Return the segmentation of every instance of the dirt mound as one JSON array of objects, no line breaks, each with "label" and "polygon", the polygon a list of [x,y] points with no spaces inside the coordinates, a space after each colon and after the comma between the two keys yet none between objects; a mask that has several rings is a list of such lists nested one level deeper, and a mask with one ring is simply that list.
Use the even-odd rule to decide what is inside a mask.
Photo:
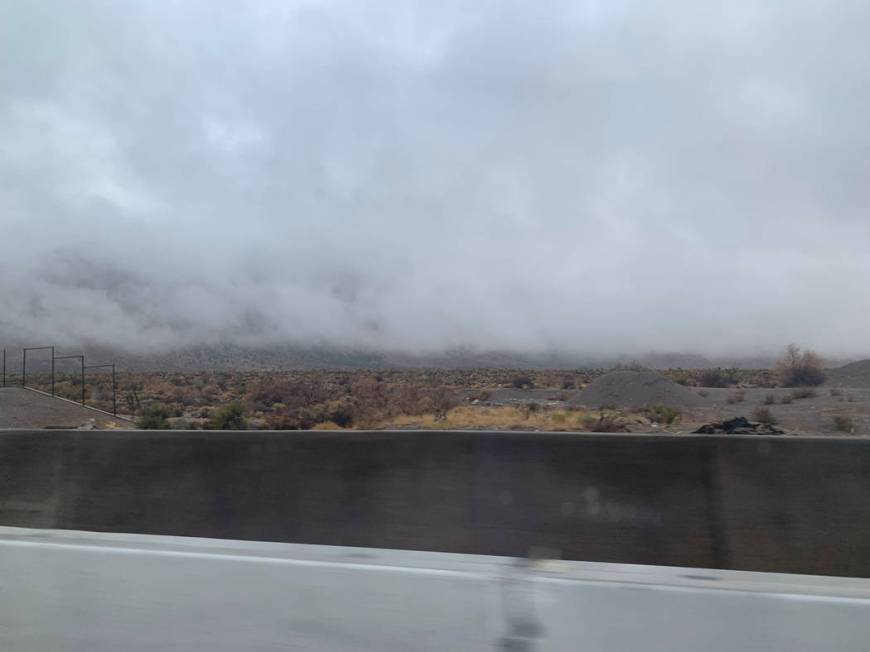
[{"label": "dirt mound", "polygon": [[870,360],[864,360],[845,365],[845,366],[834,369],[829,372],[829,382],[832,384],[845,387],[866,388],[870,388]]},{"label": "dirt mound", "polygon": [[664,405],[683,408],[699,407],[709,405],[709,401],[687,388],[672,382],[657,372],[620,370],[609,373],[597,379],[581,392],[577,400],[578,404],[590,407],[611,406],[627,408],[637,408],[654,405]]},{"label": "dirt mound", "polygon": [[773,425],[750,422],[744,417],[737,417],[732,419],[703,426],[692,434],[742,434],[765,435],[782,435],[787,433]]}]

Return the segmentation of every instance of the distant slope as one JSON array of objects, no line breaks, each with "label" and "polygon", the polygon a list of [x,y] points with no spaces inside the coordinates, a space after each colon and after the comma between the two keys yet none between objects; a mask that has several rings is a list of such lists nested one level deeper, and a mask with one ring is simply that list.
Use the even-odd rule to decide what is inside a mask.
[{"label": "distant slope", "polygon": [[870,360],[861,360],[829,371],[829,382],[832,384],[847,387],[863,388],[870,387]]},{"label": "distant slope", "polygon": [[415,369],[423,368],[444,369],[576,369],[580,368],[606,369],[621,365],[637,364],[654,369],[720,367],[765,368],[773,364],[774,359],[709,359],[695,354],[651,354],[640,356],[599,356],[563,353],[529,354],[501,351],[475,351],[458,349],[435,353],[417,354],[400,352],[280,345],[265,347],[249,347],[237,345],[214,345],[184,348],[165,352],[133,353],[103,348],[89,347],[84,351],[91,360],[116,361],[121,369],[135,371],[162,371],[166,372],[296,370]]}]

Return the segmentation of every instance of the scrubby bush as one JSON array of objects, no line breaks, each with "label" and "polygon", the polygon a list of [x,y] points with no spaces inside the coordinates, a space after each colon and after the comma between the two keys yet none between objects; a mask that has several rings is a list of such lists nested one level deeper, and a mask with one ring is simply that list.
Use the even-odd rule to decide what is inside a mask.
[{"label": "scrubby bush", "polygon": [[170,423],[168,419],[171,415],[169,408],[162,404],[157,403],[149,406],[143,410],[141,415],[137,422],[137,426],[141,429],[158,430],[166,430],[171,428]]},{"label": "scrubby bush", "polygon": [[588,416],[584,422],[587,432],[604,433],[613,433],[628,432],[628,428],[613,415],[603,414],[598,417]]},{"label": "scrubby bush", "polygon": [[753,413],[753,418],[756,422],[767,425],[773,425],[777,423],[777,419],[770,409],[763,407],[758,407]]},{"label": "scrubby bush", "polygon": [[793,390],[791,393],[792,398],[796,400],[802,399],[813,398],[817,396],[817,392],[813,389],[808,387],[804,387]]},{"label": "scrubby bush", "polygon": [[795,344],[791,344],[778,364],[776,370],[781,385],[788,387],[821,386],[827,379],[823,361],[820,356],[811,350],[803,351]]},{"label": "scrubby bush", "polygon": [[776,395],[772,393],[770,393],[765,396],[764,401],[764,405],[772,405],[776,404]]},{"label": "scrubby bush", "polygon": [[534,383],[530,376],[523,374],[515,376],[511,379],[511,387],[518,389],[529,389],[534,387]]},{"label": "scrubby bush", "polygon": [[854,423],[850,417],[839,415],[833,418],[834,429],[838,432],[847,433],[854,433]]},{"label": "scrubby bush", "polygon": [[704,387],[721,388],[729,387],[738,383],[738,374],[737,369],[714,368],[712,369],[706,369],[701,372],[698,378],[699,384]]},{"label": "scrubby bush", "polygon": [[727,404],[733,405],[738,403],[742,403],[745,399],[745,390],[737,390],[728,396],[726,400]]},{"label": "scrubby bush", "polygon": [[245,418],[246,410],[244,405],[239,401],[234,401],[219,408],[209,423],[210,429],[219,430],[243,430],[247,429],[247,423]]},{"label": "scrubby bush", "polygon": [[541,405],[537,402],[533,401],[529,401],[520,407],[520,411],[525,419],[529,419],[531,415],[537,413],[541,411]]},{"label": "scrubby bush", "polygon": [[670,425],[679,421],[682,415],[679,409],[670,406],[662,405],[655,405],[644,408],[643,413],[654,423],[665,425]]}]

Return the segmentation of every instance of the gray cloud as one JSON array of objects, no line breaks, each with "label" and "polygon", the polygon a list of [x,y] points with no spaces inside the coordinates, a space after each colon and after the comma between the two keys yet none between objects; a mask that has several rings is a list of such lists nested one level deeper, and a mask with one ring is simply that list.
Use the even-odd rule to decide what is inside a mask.
[{"label": "gray cloud", "polygon": [[870,6],[855,1],[770,3],[754,2],[346,2],[79,2],[74,7],[36,0],[26,3],[0,2],[0,225],[5,246],[0,281],[0,333],[140,349],[215,342],[320,344],[428,351],[460,346],[524,351],[639,352],[654,349],[719,353],[767,351],[793,339],[836,355],[868,351],[870,242],[867,116],[870,112],[870,47],[863,33]]}]

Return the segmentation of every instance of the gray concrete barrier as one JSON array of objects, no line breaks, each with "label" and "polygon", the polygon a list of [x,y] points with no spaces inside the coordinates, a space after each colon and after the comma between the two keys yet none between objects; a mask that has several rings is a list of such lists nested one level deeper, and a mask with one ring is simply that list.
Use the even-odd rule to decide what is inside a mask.
[{"label": "gray concrete barrier", "polygon": [[780,572],[870,577],[870,440],[838,438],[789,438],[462,432],[15,432],[0,433],[0,525],[205,537],[516,556],[541,554],[565,559]]}]

